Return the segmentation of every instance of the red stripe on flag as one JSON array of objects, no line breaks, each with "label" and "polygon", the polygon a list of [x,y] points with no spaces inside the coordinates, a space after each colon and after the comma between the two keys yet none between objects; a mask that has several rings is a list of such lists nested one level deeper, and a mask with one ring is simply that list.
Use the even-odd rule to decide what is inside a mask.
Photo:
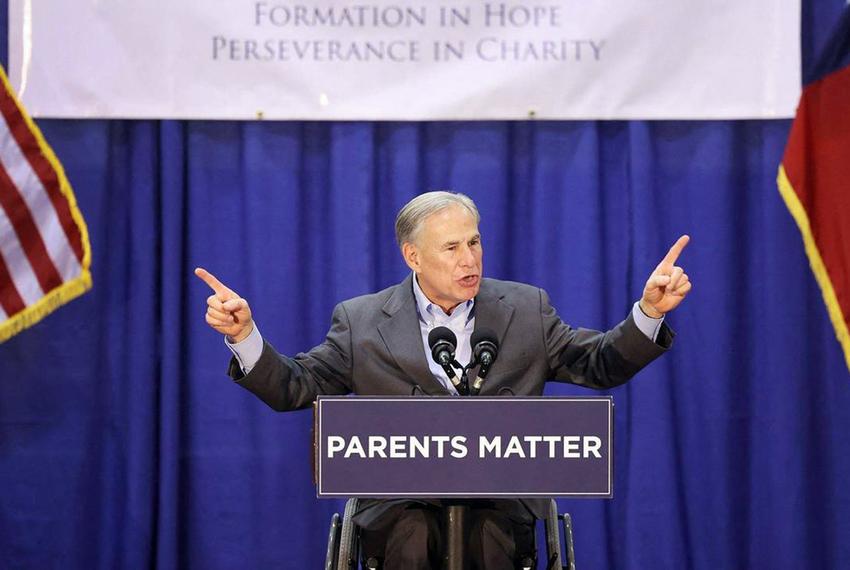
[{"label": "red stripe on flag", "polygon": [[5,119],[12,135],[35,173],[41,182],[55,209],[61,226],[78,261],[82,264],[83,256],[83,248],[80,232],[72,217],[68,201],[61,192],[59,180],[53,167],[42,152],[37,140],[26,123],[10,93],[5,89],[0,89],[0,111]]},{"label": "red stripe on flag", "polygon": [[25,309],[25,304],[13,282],[7,266],[1,254],[0,257],[0,304],[8,317],[10,317]]},{"label": "red stripe on flag", "polygon": [[841,312],[846,323],[850,314],[850,193],[847,188],[850,181],[850,107],[847,102],[850,91],[850,67],[847,67],[807,86],[804,90],[783,159],[783,164],[789,181],[810,219],[811,231],[833,286]]},{"label": "red stripe on flag", "polygon": [[32,267],[43,292],[47,293],[62,284],[62,279],[48,253],[46,246],[29,209],[13,182],[4,169],[0,167],[0,205],[5,211],[12,225],[22,247]]}]

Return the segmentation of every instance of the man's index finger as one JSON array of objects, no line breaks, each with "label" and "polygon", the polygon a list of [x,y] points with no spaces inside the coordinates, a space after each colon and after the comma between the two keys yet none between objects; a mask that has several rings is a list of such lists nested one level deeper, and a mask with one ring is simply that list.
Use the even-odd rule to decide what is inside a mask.
[{"label": "man's index finger", "polygon": [[682,235],[670,249],[662,261],[662,265],[672,267],[675,263],[683,250],[688,243],[690,239],[688,235]]},{"label": "man's index finger", "polygon": [[196,276],[197,276],[209,286],[221,300],[225,300],[230,297],[231,290],[224,285],[213,275],[201,267],[197,267],[194,272]]}]

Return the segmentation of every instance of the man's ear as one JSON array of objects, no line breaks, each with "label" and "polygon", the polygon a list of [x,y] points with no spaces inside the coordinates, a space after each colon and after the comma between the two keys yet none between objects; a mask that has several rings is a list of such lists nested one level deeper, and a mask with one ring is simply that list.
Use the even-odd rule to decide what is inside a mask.
[{"label": "man's ear", "polygon": [[418,251],[415,245],[410,242],[405,242],[402,246],[402,254],[406,263],[411,270],[418,273],[420,265],[419,260]]}]

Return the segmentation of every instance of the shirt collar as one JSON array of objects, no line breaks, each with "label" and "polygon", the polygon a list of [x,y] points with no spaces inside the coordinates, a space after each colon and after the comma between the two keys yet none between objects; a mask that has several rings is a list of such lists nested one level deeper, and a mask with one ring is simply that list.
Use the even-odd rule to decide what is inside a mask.
[{"label": "shirt collar", "polygon": [[432,327],[434,324],[435,317],[439,316],[442,321],[458,318],[461,315],[465,315],[463,322],[467,322],[473,317],[474,298],[457,306],[451,315],[446,315],[442,308],[431,302],[426,296],[419,285],[417,276],[414,272],[412,281],[413,283],[413,291],[417,306],[417,310],[420,320]]}]

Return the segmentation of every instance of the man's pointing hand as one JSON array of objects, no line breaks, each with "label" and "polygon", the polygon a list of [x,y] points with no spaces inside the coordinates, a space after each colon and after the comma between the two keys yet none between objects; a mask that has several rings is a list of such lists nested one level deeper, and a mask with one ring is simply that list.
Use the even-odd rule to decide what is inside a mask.
[{"label": "man's pointing hand", "polygon": [[692,288],[692,284],[682,268],[676,265],[676,261],[689,241],[689,236],[683,235],[678,239],[652,273],[646,283],[640,303],[641,310],[648,316],[658,318],[677,307]]},{"label": "man's pointing hand", "polygon": [[229,337],[232,342],[238,342],[245,339],[253,329],[253,322],[250,308],[246,300],[220,282],[216,277],[204,269],[199,267],[193,272],[212,289],[213,293],[207,299],[207,308],[205,318],[206,322],[215,330]]}]

